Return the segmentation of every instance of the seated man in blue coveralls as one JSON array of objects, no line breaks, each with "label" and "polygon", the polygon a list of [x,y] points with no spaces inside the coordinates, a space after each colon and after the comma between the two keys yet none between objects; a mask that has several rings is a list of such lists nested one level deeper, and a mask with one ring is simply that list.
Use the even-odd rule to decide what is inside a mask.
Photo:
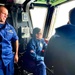
[{"label": "seated man in blue coveralls", "polygon": [[42,37],[42,32],[40,28],[34,28],[33,31],[33,36],[27,45],[27,49],[23,60],[24,60],[24,64],[23,67],[25,67],[25,68],[33,73],[33,75],[46,75],[46,67],[44,61],[44,50],[46,49],[47,45],[47,44]]},{"label": "seated man in blue coveralls", "polygon": [[54,71],[54,74],[52,75],[75,75],[75,8],[74,8],[70,10],[69,15],[69,20],[68,24],[65,25],[58,28],[56,28],[56,32],[55,35],[53,35],[48,43],[48,44],[45,55],[45,63],[48,68],[51,69],[51,66],[55,66],[53,67]]},{"label": "seated man in blue coveralls", "polygon": [[[18,37],[13,27],[7,22],[6,21],[6,20],[8,16],[8,11],[6,7],[2,6],[0,6],[0,75],[14,75],[14,59],[17,64],[18,60]],[[16,50],[15,48],[16,52],[15,50],[15,56],[13,55],[11,42],[13,42],[15,46]]]}]

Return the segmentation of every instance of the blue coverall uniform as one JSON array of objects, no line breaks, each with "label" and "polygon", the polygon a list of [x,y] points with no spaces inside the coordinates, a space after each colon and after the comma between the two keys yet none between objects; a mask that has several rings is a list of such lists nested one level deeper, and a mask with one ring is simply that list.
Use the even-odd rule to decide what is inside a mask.
[{"label": "blue coverall uniform", "polygon": [[14,55],[12,51],[12,47],[11,42],[16,42],[14,41],[18,40],[18,37],[15,30],[10,24],[6,22],[3,26],[3,24],[0,24],[0,75],[13,75],[14,73],[14,62],[13,58],[14,60]]},{"label": "blue coverall uniform", "polygon": [[[44,40],[44,39],[39,40],[35,38],[32,38],[29,42],[27,46],[27,48],[23,61],[24,59],[24,62],[23,67],[24,67],[29,70],[29,71],[33,72],[34,75],[46,75],[46,66],[44,62],[44,52],[42,52],[43,49],[44,51],[47,46],[47,44]],[[33,50],[33,51],[32,52],[32,50]],[[24,66],[24,65],[25,65],[26,66]]]}]

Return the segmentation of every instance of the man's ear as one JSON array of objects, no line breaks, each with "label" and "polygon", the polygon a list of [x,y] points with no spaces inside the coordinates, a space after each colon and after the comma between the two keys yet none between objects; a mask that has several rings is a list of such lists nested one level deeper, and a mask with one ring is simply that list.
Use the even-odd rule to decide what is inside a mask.
[{"label": "man's ear", "polygon": [[38,37],[38,34],[35,34],[36,37]]}]

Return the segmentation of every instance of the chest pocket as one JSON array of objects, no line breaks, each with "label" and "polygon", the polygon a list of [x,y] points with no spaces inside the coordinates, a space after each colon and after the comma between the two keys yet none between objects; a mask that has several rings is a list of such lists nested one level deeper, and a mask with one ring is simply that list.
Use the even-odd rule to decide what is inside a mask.
[{"label": "chest pocket", "polygon": [[10,41],[12,39],[13,35],[13,31],[11,30],[7,30],[5,34],[5,38]]},{"label": "chest pocket", "polygon": [[43,45],[42,42],[37,42],[39,43],[36,43],[37,50],[40,51],[43,49]]},{"label": "chest pocket", "polygon": [[43,44],[44,43],[40,42],[40,47],[43,48]]}]

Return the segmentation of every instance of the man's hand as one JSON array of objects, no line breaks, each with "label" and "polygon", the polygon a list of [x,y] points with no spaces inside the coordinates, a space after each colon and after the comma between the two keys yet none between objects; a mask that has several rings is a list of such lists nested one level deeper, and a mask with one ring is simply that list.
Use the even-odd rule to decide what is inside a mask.
[{"label": "man's hand", "polygon": [[14,57],[14,62],[17,63],[18,61],[18,55],[16,53]]}]

